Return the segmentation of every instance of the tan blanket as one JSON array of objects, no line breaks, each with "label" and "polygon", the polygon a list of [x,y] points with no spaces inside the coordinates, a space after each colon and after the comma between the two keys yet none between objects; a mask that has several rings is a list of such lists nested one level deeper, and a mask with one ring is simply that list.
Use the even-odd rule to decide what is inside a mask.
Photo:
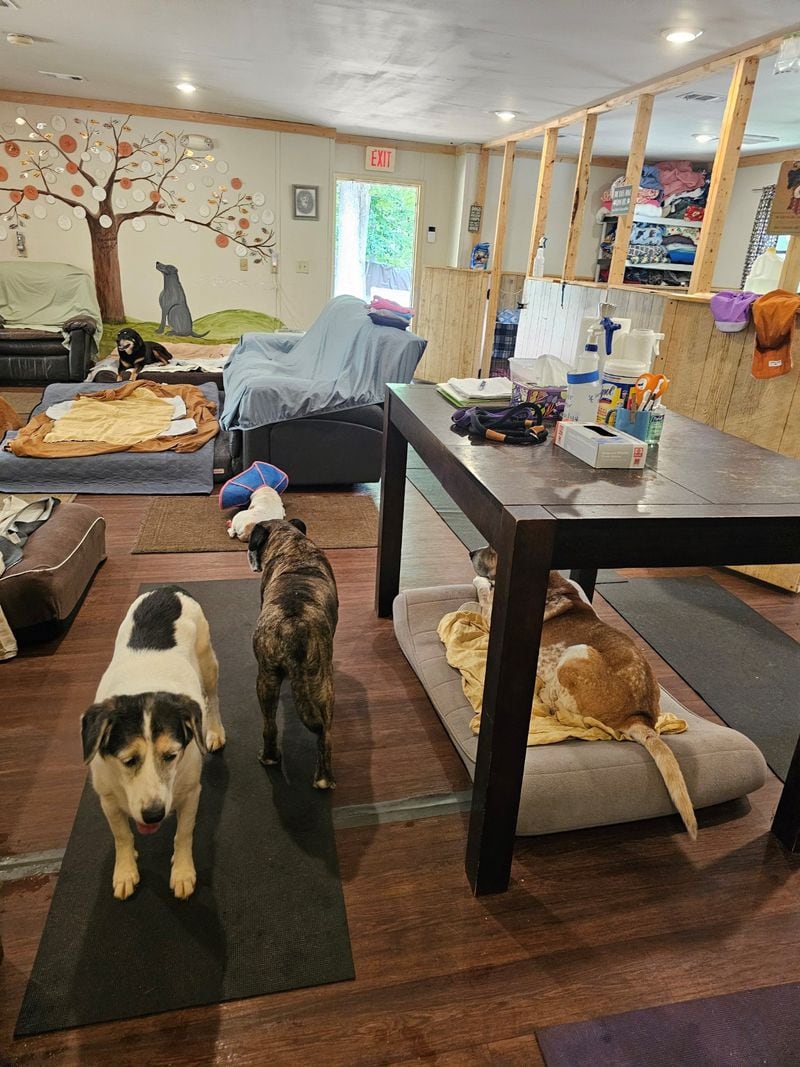
[{"label": "tan blanket", "polygon": [[70,411],[58,418],[51,430],[46,434],[45,442],[49,444],[59,442],[99,442],[128,447],[157,437],[168,428],[174,412],[166,399],[156,396],[149,391],[140,389],[120,400],[110,404],[91,396],[81,396],[77,398]]},{"label": "tan blanket", "polygon": [[[470,724],[473,734],[479,734],[489,636],[488,622],[478,610],[471,610],[465,605],[458,610],[444,615],[436,632],[446,647],[447,662],[461,673],[464,692],[476,713]],[[627,740],[620,733],[593,717],[584,717],[560,705],[555,708],[546,707],[535,695],[533,703],[527,745],[553,744],[573,737],[586,740]],[[655,725],[657,733],[670,733],[685,732],[688,724],[671,713],[662,712]]]},{"label": "tan blanket", "polygon": [[[198,387],[190,385],[167,385],[146,381],[136,381],[117,388],[83,395],[70,413],[55,422],[44,413],[35,416],[5,447],[19,457],[53,458],[103,454],[122,451],[149,452],[172,450],[179,452],[197,451],[220,430],[216,415],[216,404],[206,398]],[[120,433],[120,440],[113,442],[105,440],[63,440],[63,431],[55,429],[76,413],[87,412],[93,422],[95,434],[100,421],[108,428],[121,415],[126,401],[133,396],[137,403],[131,407],[141,420],[148,419],[147,431],[151,435],[145,439],[131,440],[138,435],[134,425],[136,414]],[[197,431],[180,437],[162,438],[156,436],[169,425],[171,413],[161,404],[153,405],[153,399],[181,396],[186,406],[186,416],[195,420]],[[152,418],[152,412],[166,410],[166,417]],[[108,415],[98,416],[99,405],[107,409]],[[138,437],[144,429],[144,422],[140,420]],[[67,432],[75,436],[76,430],[68,427]],[[84,408],[87,399],[92,402]]]}]

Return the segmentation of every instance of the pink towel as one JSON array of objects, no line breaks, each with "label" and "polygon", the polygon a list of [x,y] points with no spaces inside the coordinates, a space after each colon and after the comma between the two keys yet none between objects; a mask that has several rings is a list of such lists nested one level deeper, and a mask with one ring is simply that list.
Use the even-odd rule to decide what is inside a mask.
[{"label": "pink towel", "polygon": [[374,297],[369,306],[376,310],[389,310],[404,314],[414,315],[414,309],[401,305],[386,298],[380,297]]}]

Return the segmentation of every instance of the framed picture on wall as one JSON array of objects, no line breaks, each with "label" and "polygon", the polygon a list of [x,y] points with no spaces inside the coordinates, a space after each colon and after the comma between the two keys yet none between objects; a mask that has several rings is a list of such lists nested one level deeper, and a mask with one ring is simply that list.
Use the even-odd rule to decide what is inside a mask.
[{"label": "framed picture on wall", "polygon": [[319,220],[318,206],[318,186],[292,185],[293,218],[298,219]]}]

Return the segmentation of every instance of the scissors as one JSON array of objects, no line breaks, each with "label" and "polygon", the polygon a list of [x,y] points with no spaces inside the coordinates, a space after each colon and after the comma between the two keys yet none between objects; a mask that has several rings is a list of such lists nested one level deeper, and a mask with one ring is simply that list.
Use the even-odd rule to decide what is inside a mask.
[{"label": "scissors", "polygon": [[652,409],[671,383],[663,374],[654,374],[648,373],[640,377],[637,381],[635,387],[639,402],[640,410]]}]

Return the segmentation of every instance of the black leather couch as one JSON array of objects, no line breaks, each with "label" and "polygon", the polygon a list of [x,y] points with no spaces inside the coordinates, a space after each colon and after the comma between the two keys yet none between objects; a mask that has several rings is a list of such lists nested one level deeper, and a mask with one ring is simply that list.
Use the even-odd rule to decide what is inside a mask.
[{"label": "black leather couch", "polygon": [[81,381],[85,379],[92,364],[94,324],[90,320],[80,319],[64,325],[69,337],[69,346],[65,347],[63,334],[0,327],[0,382],[12,382],[16,384],[32,384],[56,382]]}]

